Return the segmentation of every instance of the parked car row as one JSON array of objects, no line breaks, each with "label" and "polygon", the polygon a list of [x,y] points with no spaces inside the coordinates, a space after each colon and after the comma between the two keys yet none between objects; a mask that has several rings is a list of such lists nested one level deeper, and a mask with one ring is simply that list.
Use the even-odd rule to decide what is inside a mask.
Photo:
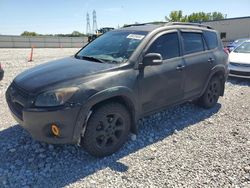
[{"label": "parked car row", "polygon": [[229,55],[229,69],[230,73],[229,75],[234,77],[249,78],[250,78],[250,40],[246,40],[238,46],[234,48],[234,49]]},{"label": "parked car row", "polygon": [[233,51],[236,47],[243,43],[245,41],[250,39],[248,38],[240,38],[242,39],[238,39],[228,44],[226,47],[229,52]]}]

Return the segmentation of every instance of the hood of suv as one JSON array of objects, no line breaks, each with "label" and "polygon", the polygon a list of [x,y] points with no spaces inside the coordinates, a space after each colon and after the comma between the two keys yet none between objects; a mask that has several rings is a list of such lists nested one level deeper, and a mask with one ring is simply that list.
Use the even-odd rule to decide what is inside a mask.
[{"label": "hood of suv", "polygon": [[39,91],[45,87],[80,78],[91,75],[114,67],[119,65],[113,64],[101,63],[97,62],[82,60],[77,59],[73,57],[69,57],[67,58],[61,59],[50,62],[37,66],[22,73],[17,76],[14,80],[15,84],[16,84],[20,87],[29,92],[35,92]]}]

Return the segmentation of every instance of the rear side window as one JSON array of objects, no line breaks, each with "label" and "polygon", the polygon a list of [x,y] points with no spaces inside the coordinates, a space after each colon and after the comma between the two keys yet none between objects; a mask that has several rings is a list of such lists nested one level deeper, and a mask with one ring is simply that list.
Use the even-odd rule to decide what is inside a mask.
[{"label": "rear side window", "polygon": [[157,53],[161,54],[164,60],[180,56],[180,50],[179,45],[178,34],[176,33],[170,33],[163,35],[156,39],[150,47],[147,52],[148,53]]},{"label": "rear side window", "polygon": [[206,43],[208,47],[209,50],[214,49],[218,46],[218,42],[217,35],[215,32],[206,31],[202,32],[204,33],[204,37],[206,41]]},{"label": "rear side window", "polygon": [[204,47],[203,38],[201,33],[192,33],[184,32],[182,33],[184,48],[184,52],[185,54],[189,54],[199,52],[204,51]]}]

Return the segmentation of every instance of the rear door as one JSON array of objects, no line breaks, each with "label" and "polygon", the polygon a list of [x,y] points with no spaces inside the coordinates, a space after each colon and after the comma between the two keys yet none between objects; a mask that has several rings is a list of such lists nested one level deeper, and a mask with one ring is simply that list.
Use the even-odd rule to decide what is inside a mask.
[{"label": "rear door", "polygon": [[207,52],[209,57],[210,63],[214,66],[223,62],[225,62],[225,53],[221,47],[221,45],[219,43],[218,36],[216,32],[212,31],[203,31],[203,36],[204,36],[207,48]]},{"label": "rear door", "polygon": [[183,58],[185,62],[185,79],[184,94],[186,99],[200,94],[209,75],[210,71],[212,67],[213,59],[209,57],[207,52],[206,49],[206,45],[203,36],[202,31],[182,31],[181,34],[182,38],[182,42]]}]

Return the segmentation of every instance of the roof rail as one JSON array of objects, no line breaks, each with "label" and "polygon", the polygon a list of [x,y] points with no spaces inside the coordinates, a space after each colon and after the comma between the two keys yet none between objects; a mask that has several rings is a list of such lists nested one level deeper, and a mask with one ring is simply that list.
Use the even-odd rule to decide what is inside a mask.
[{"label": "roof rail", "polygon": [[124,28],[128,27],[137,26],[150,25],[158,25],[162,24],[161,25],[169,23],[167,22],[147,22],[145,23],[131,24],[123,26]]},{"label": "roof rail", "polygon": [[176,25],[180,25],[193,26],[202,27],[210,29],[214,29],[211,26],[203,24],[198,23],[184,22],[149,22],[145,23],[131,24],[123,26],[124,28],[129,27],[136,26],[151,25],[163,25],[167,26]]},{"label": "roof rail", "polygon": [[210,29],[213,29],[211,26],[203,24],[197,23],[183,22],[169,22],[165,24],[168,25],[180,25],[195,26],[202,27]]},{"label": "roof rail", "polygon": [[123,28],[125,28],[135,26],[140,26],[147,25],[143,23],[141,24],[134,24],[124,25]]}]

